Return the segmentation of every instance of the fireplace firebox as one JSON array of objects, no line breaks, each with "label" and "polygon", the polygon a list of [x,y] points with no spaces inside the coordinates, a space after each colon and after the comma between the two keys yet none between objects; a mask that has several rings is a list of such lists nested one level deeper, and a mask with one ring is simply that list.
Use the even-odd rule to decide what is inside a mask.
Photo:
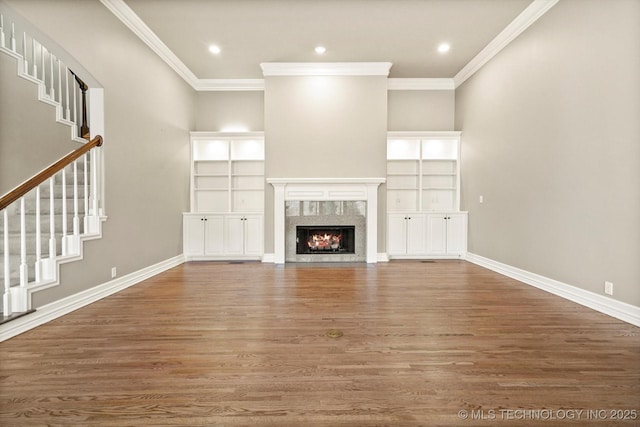
[{"label": "fireplace firebox", "polygon": [[333,253],[346,254],[355,254],[355,226],[336,225],[324,226],[304,226],[298,225],[296,228],[296,254],[329,254]]}]

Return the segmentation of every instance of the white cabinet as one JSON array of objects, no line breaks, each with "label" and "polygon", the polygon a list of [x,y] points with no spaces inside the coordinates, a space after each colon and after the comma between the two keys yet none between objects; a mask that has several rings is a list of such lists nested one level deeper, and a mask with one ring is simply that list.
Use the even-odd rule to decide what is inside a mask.
[{"label": "white cabinet", "polygon": [[222,235],[224,231],[224,218],[219,215],[183,214],[183,248],[185,256],[189,259],[201,258],[215,256],[221,256],[224,252]]},{"label": "white cabinet", "polygon": [[448,213],[431,213],[426,215],[427,231],[427,254],[432,257],[443,257],[447,258],[456,257],[462,257],[466,254],[467,246],[467,212],[454,212]]},{"label": "white cabinet", "polygon": [[426,252],[426,215],[421,213],[393,213],[388,215],[387,234],[387,251],[389,256],[405,258],[412,256],[423,256]]},{"label": "white cabinet", "polygon": [[224,254],[230,256],[236,256],[249,257],[254,256],[259,257],[263,255],[263,220],[262,215],[243,215],[229,214],[224,216]]},{"label": "white cabinet", "polygon": [[263,216],[256,214],[210,214],[206,215],[186,212],[183,216],[184,236],[184,253],[187,260],[212,260],[235,259],[260,259],[263,254]]},{"label": "white cabinet", "polygon": [[185,255],[188,260],[247,259],[261,259],[263,252],[263,232],[264,192],[264,136],[262,132],[224,133],[218,132],[191,132],[191,212],[184,214],[183,246]]},{"label": "white cabinet", "polygon": [[390,258],[453,258],[462,257],[466,254],[467,213],[459,211],[460,203],[460,132],[389,132],[387,144],[387,253]]}]

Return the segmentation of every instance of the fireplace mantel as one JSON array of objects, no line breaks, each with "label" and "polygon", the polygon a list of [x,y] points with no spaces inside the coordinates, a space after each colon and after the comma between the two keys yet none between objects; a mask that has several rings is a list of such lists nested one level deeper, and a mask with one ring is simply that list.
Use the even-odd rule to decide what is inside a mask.
[{"label": "fireplace mantel", "polygon": [[285,202],[295,200],[325,201],[329,200],[338,201],[360,200],[366,202],[366,263],[377,263],[378,186],[385,182],[385,178],[268,178],[267,180],[274,188],[274,263],[281,264],[285,262]]}]

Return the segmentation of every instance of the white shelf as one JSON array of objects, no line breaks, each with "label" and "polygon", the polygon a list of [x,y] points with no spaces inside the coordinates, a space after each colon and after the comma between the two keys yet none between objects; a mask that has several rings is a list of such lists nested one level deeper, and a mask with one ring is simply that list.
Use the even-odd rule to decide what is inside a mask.
[{"label": "white shelf", "polygon": [[264,211],[264,137],[262,133],[235,133],[231,134],[214,132],[191,132],[191,211],[212,213],[259,212]]},{"label": "white shelf", "polygon": [[389,132],[387,147],[387,203],[389,212],[424,212],[437,210],[454,211],[459,210],[459,172],[460,132]]}]

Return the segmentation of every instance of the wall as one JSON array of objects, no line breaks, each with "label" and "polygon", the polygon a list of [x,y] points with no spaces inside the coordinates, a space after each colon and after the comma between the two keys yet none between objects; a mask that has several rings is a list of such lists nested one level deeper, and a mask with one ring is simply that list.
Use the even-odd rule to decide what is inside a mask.
[{"label": "wall", "polygon": [[[71,141],[71,127],[55,122],[56,112],[55,107],[38,101],[38,85],[17,76],[17,60],[4,54],[0,54],[0,124],[0,195],[4,194],[81,145]],[[42,125],[34,126],[35,122]]]},{"label": "wall", "polygon": [[[308,76],[304,77],[266,77],[265,82],[265,108],[266,178],[317,177],[386,177],[387,88],[387,78],[382,76]],[[273,253],[273,188],[267,185],[265,201],[265,252]],[[384,251],[384,213],[386,209],[386,201],[382,189],[379,193],[380,201],[378,236],[379,251]]]},{"label": "wall", "polygon": [[391,90],[388,94],[388,130],[393,131],[454,131],[455,92],[451,90]]},{"label": "wall", "polygon": [[[103,227],[103,239],[84,243],[84,261],[62,265],[62,279],[65,285],[37,293],[34,297],[35,307],[111,280],[111,267],[117,267],[118,275],[124,275],[178,255],[182,254],[182,212],[188,210],[189,131],[195,128],[195,92],[186,83],[97,0],[44,2],[37,0],[10,0],[9,5],[63,46],[100,82],[104,89],[106,124],[105,133],[106,205],[108,220]],[[69,25],[70,21],[87,25]]]},{"label": "wall", "polygon": [[264,91],[238,91],[234,92],[214,91],[212,92],[198,92],[196,104],[196,126],[195,131],[264,131]]},{"label": "wall", "polygon": [[[614,298],[640,307],[640,119],[640,3],[636,0],[619,0],[604,2],[597,0],[562,0],[456,91],[456,129],[463,131],[462,164],[462,206],[469,211],[469,252],[601,294],[606,280],[614,282]],[[484,204],[479,203],[479,195],[484,195]]]}]

